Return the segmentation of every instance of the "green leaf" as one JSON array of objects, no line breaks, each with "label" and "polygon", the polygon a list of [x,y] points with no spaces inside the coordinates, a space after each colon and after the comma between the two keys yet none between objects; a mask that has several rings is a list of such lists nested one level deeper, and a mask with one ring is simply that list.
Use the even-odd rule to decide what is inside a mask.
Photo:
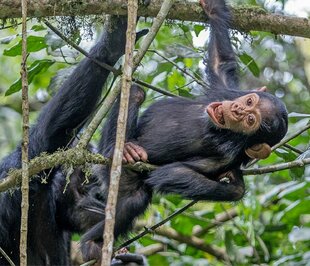
[{"label": "green leaf", "polygon": [[180,24],[179,23],[179,27],[183,30],[184,33],[189,32],[189,26],[188,25]]},{"label": "green leaf", "polygon": [[233,239],[233,237],[234,239],[233,234],[231,230],[227,230],[225,233],[225,244],[226,250],[228,254],[231,258],[235,258],[236,251],[235,248]]},{"label": "green leaf", "polygon": [[33,25],[31,29],[31,30],[36,31],[36,32],[41,31],[46,29],[43,25],[39,24],[35,25]]},{"label": "green leaf", "polygon": [[[28,69],[28,84],[31,84],[35,76],[42,72],[47,70],[49,67],[55,63],[55,61],[47,59],[43,59],[45,60],[37,60],[31,64],[31,65]],[[21,90],[22,86],[21,78],[18,79],[18,80],[14,82],[6,92],[5,95],[6,96],[10,95],[17,92]]]},{"label": "green leaf", "polygon": [[[27,51],[28,53],[33,52],[35,52],[43,49],[47,47],[44,37],[34,36],[29,36],[27,39]],[[17,44],[8,49],[4,50],[3,55],[8,56],[14,56],[21,55],[22,47],[22,40]]]},{"label": "green leaf", "polygon": [[247,67],[255,77],[259,77],[260,73],[260,70],[254,59],[249,55],[245,53],[239,55],[239,57],[243,64],[245,64]]},{"label": "green leaf", "polygon": [[206,28],[204,27],[206,26],[200,25],[194,25],[194,31],[197,38],[199,34],[199,33]]}]

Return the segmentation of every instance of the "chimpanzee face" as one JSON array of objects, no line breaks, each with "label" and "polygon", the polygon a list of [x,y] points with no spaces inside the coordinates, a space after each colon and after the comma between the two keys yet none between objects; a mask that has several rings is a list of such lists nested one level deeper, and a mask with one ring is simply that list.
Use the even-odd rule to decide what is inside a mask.
[{"label": "chimpanzee face", "polygon": [[234,132],[241,133],[246,135],[250,135],[256,132],[260,127],[264,117],[272,112],[272,105],[265,99],[260,99],[259,95],[255,93],[250,93],[243,96],[239,97],[232,101],[213,102],[207,106],[207,111],[210,117],[212,122],[219,128],[228,129]]},{"label": "chimpanzee face", "polygon": [[[249,93],[230,101],[228,100],[220,102],[213,102],[208,105],[206,109],[212,122],[213,122],[216,127],[230,130],[237,133],[241,133],[247,135],[253,135],[261,128],[265,128],[266,121],[275,116],[277,107],[266,98],[262,98],[256,93]],[[262,159],[268,157],[271,151],[271,149],[269,145],[257,139],[258,142],[245,150],[245,153],[251,158],[258,158]]]}]

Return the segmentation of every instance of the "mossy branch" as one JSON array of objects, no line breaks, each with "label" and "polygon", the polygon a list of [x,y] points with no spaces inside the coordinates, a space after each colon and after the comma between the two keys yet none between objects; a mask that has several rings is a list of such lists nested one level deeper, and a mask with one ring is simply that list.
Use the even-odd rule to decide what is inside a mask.
[{"label": "mossy branch", "polygon": [[[305,18],[300,18],[292,16],[286,16],[278,14],[271,14],[259,7],[245,7],[232,7],[233,15],[233,27],[239,30],[247,32],[251,30],[271,32],[271,33],[289,35],[310,38],[310,20]],[[64,16],[79,15],[101,15],[102,13],[118,15],[123,15],[127,13],[127,1],[123,0],[110,0],[101,1],[97,0],[89,1],[39,0],[33,0],[29,2],[28,11],[28,15],[31,17]],[[206,18],[204,13],[198,2],[188,1],[177,1],[173,6],[167,18],[184,21],[205,22]],[[0,3],[0,18],[4,19],[21,17],[21,4],[19,0],[2,0]],[[149,6],[140,5],[137,15],[147,17],[155,17],[157,14],[164,0],[152,0]]]}]

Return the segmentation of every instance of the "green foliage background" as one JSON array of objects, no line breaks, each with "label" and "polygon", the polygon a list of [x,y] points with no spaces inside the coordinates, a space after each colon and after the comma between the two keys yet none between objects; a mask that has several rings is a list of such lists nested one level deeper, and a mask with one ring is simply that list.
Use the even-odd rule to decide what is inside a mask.
[{"label": "green foliage background", "polygon": [[[258,264],[275,265],[310,265],[310,186],[309,167],[305,166],[262,175],[245,177],[247,193],[244,199],[237,204],[223,203],[200,202],[169,222],[166,226],[178,235],[190,240],[194,239],[221,249],[229,255],[229,261],[224,262],[186,241],[177,240],[164,234],[151,234],[142,238],[131,247],[131,251],[149,252],[148,260],[151,265],[248,265]],[[253,32],[246,35],[234,32],[232,36],[234,45],[237,51],[243,88],[250,89],[265,86],[285,102],[290,114],[289,136],[308,125],[310,110],[309,70],[310,58],[310,41],[286,36],[275,36],[269,33]],[[203,25],[189,23],[169,22],[161,30],[154,41],[141,66],[135,75],[139,79],[178,95],[193,97],[199,93],[197,83],[163,58],[158,53],[171,60],[180,67],[188,69],[198,78],[202,77],[201,64],[204,51],[202,44],[196,41],[197,36],[206,35]],[[33,20],[28,24],[33,27],[29,31],[28,44],[30,55],[28,60],[29,70],[31,118],[34,123],[38,110],[50,98],[69,71],[60,72],[58,80],[53,80],[52,86],[48,86],[51,79],[59,70],[72,68],[81,57],[56,36],[47,30],[43,24]],[[21,132],[20,82],[19,77],[21,56],[20,41],[20,27],[0,30],[0,159],[10,152],[20,140]],[[307,130],[289,142],[289,146],[283,146],[275,151],[269,158],[258,163],[255,167],[273,165],[294,160],[300,156],[309,157],[309,130]],[[155,195],[152,206],[138,222],[136,233],[144,226],[149,226],[163,219],[188,202],[172,194],[166,197]],[[154,101],[165,96],[147,89],[146,107]],[[85,29],[74,33],[74,40],[82,40],[82,46],[87,49],[91,44],[80,37]],[[139,28],[149,27],[150,20],[139,22]],[[227,216],[227,221],[213,224],[222,215]],[[146,251],[146,247],[155,249],[159,252]],[[206,228],[211,228],[202,234],[196,233]],[[227,213],[235,212],[231,218]],[[276,2],[284,5],[285,0]],[[254,0],[249,3],[257,4]]]}]

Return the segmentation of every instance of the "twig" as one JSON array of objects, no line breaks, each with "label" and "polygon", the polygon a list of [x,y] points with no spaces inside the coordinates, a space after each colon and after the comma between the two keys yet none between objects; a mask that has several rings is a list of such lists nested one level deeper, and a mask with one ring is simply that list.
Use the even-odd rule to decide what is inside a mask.
[{"label": "twig", "polygon": [[222,213],[218,214],[215,218],[211,223],[211,224],[199,230],[196,230],[194,233],[195,236],[199,237],[205,234],[211,229],[215,227],[223,224],[223,223],[228,221],[238,216],[238,214],[236,208],[233,208],[229,210]]},{"label": "twig", "polygon": [[138,0],[128,0],[128,20],[126,37],[125,61],[123,66],[122,85],[119,112],[117,123],[116,139],[111,168],[110,180],[107,203],[105,210],[105,221],[103,237],[102,257],[101,266],[109,266],[112,256],[113,251],[114,233],[115,224],[116,208],[119,186],[120,179],[122,171],[122,162],[126,131],[128,113],[130,90],[132,81],[133,65],[133,56],[136,34],[136,21],[138,6]]},{"label": "twig", "polygon": [[72,41],[64,35],[56,28],[50,23],[45,19],[43,19],[43,21],[46,25],[49,28],[57,35],[67,43],[75,49],[85,56],[90,59],[101,67],[109,71],[110,71],[116,76],[120,75],[120,70],[117,69],[105,63],[100,61],[93,57],[83,49],[77,45]]},{"label": "twig", "polygon": [[[310,128],[310,123],[307,124],[307,125],[292,135],[285,138],[280,142],[277,144],[273,146],[271,150],[273,151],[297,137],[304,132]],[[252,161],[247,165],[247,168],[253,165],[260,160],[256,159]]]},{"label": "twig", "polygon": [[0,247],[0,252],[10,265],[11,266],[15,266],[14,262],[13,262],[3,249]]},{"label": "twig", "polygon": [[212,255],[221,261],[225,261],[228,265],[231,265],[229,258],[225,251],[221,249],[211,245],[205,243],[205,240],[199,238],[195,236],[192,236],[184,235],[171,228],[166,227],[162,227],[155,230],[155,233],[170,238],[168,239],[173,239],[179,241],[179,242],[187,244]]},{"label": "twig", "polygon": [[242,170],[243,174],[246,175],[257,175],[261,174],[270,173],[277,171],[294,168],[297,167],[302,167],[306,165],[310,164],[310,158],[305,158],[307,159],[301,159],[286,163],[280,163],[278,164],[265,167],[257,168],[246,169]]},{"label": "twig", "polygon": [[196,78],[194,75],[189,72],[186,68],[182,68],[179,66],[174,62],[160,53],[158,51],[149,49],[148,51],[156,54],[161,57],[165,60],[173,65],[179,70],[190,77],[194,80],[200,85],[204,87],[208,87],[210,86],[201,79]]},{"label": "twig", "polygon": [[151,89],[162,94],[167,96],[174,97],[183,98],[183,97],[169,92],[161,89],[150,84],[143,81],[139,80],[135,78],[132,80],[137,84]]},{"label": "twig", "polygon": [[89,261],[84,263],[79,266],[87,266],[94,265],[96,262],[96,260],[91,260]]},{"label": "twig", "polygon": [[[232,216],[230,219],[234,225],[241,233],[249,244],[253,250],[254,255],[257,263],[260,264],[261,259],[260,258],[258,252],[255,247],[252,243],[251,239],[249,238],[247,234],[242,227],[237,224],[233,218],[232,220]],[[224,207],[222,203],[220,205],[223,211],[224,210],[227,214],[229,217],[229,214]]]},{"label": "twig", "polygon": [[[151,27],[148,33],[144,38],[140,45],[140,49],[138,51],[135,55],[133,60],[134,64],[133,73],[137,68],[150,45],[156,36],[156,35],[165,19],[174,1],[175,0],[165,0],[161,7],[157,17],[155,18]],[[115,87],[107,97],[91,122],[83,134],[79,142],[78,146],[83,148],[85,148],[90,140],[96,129],[99,125],[110,109],[117,96],[119,95],[121,89],[119,81]]]},{"label": "twig", "polygon": [[287,144],[282,145],[285,147],[291,150],[300,155],[301,153],[302,155],[303,151],[286,143]]},{"label": "twig", "polygon": [[27,56],[28,58],[27,49],[27,0],[21,0],[22,8],[22,59],[21,68],[22,90],[22,120],[23,135],[21,148],[22,150],[22,183],[21,190],[22,194],[21,205],[21,213],[20,236],[20,265],[27,265],[27,246],[28,224],[29,195],[29,157],[28,153],[29,149],[29,112],[28,89]]},{"label": "twig", "polygon": [[190,202],[183,207],[173,213],[167,217],[165,219],[154,225],[149,228],[145,228],[145,230],[139,234],[132,238],[126,241],[116,248],[115,251],[117,251],[124,247],[125,247],[131,244],[137,240],[150,233],[153,233],[155,229],[156,229],[161,226],[167,222],[171,220],[176,216],[183,212],[192,206],[196,203],[197,203],[197,200],[194,200]]}]

